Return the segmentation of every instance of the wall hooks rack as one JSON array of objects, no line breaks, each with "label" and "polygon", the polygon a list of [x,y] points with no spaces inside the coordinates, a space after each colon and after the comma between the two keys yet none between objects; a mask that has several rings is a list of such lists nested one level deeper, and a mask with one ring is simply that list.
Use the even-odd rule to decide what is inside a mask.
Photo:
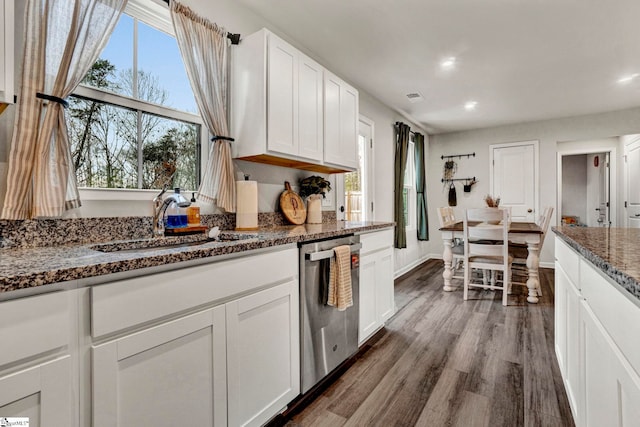
[{"label": "wall hooks rack", "polygon": [[466,181],[477,182],[475,177],[470,177],[468,178],[460,178],[454,179],[456,178],[448,179],[441,179],[442,184],[443,183],[445,182],[462,181]]},{"label": "wall hooks rack", "polygon": [[464,154],[446,155],[441,155],[441,159],[445,159],[457,158],[461,159],[463,157],[469,158],[471,157],[475,157],[476,153],[474,152],[472,153]]}]

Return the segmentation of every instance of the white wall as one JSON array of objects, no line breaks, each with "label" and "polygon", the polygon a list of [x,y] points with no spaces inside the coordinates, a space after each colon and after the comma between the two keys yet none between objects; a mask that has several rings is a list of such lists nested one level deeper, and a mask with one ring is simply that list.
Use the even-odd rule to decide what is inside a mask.
[{"label": "white wall", "polygon": [[[375,122],[374,149],[374,220],[379,221],[393,221],[394,216],[393,207],[394,181],[395,135],[394,124],[398,121],[402,121],[410,125],[411,130],[425,134],[425,164],[428,164],[430,138],[423,130],[407,120],[401,115],[388,108],[366,93],[360,92],[360,113]],[[407,232],[407,247],[403,249],[395,249],[395,267],[396,277],[406,272],[428,258],[430,241],[417,241],[417,232],[413,230]],[[439,239],[439,235],[430,234],[430,240]],[[437,221],[436,217],[430,217],[431,221]]]},{"label": "white wall", "polygon": [[[489,144],[534,140],[540,141],[540,172],[539,176],[540,196],[540,208],[547,206],[554,206],[557,213],[556,190],[557,181],[556,164],[556,154],[559,141],[581,141],[636,133],[640,132],[640,108],[567,118],[517,124],[460,132],[436,135],[431,137],[427,181],[429,212],[430,218],[435,218],[436,208],[447,204],[447,199],[440,182],[443,163],[439,155],[465,153],[470,150],[476,152],[476,157],[468,160],[461,160],[465,171],[459,170],[459,176],[471,173],[480,180],[468,197],[461,197],[458,192],[458,213],[463,208],[482,205],[482,196],[489,192]],[[553,239],[549,238],[545,242],[541,257],[541,265],[551,267],[553,262]],[[434,255],[441,256],[442,242],[432,239],[430,251]],[[435,237],[438,227],[437,221],[430,221],[430,234]],[[555,212],[551,225],[557,224]]]}]

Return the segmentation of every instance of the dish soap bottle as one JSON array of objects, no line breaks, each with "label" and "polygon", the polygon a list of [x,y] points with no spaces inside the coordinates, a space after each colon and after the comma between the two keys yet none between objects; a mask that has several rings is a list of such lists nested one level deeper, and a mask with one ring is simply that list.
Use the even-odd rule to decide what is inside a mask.
[{"label": "dish soap bottle", "polygon": [[200,211],[200,207],[195,206],[196,201],[195,197],[195,193],[192,193],[191,204],[187,209],[187,226],[198,226],[201,224]]},{"label": "dish soap bottle", "polygon": [[[187,227],[188,223],[187,214],[187,208],[183,207],[179,204],[177,204],[178,208],[179,216],[179,221],[178,219],[179,226],[176,228],[182,228]],[[177,187],[174,189],[174,193],[178,196],[177,198],[182,200],[186,202],[185,198],[180,196],[180,189],[181,188]]]},{"label": "dish soap bottle", "polygon": [[170,229],[181,228],[180,221],[180,209],[176,201],[172,201],[169,205],[166,210],[165,217],[165,228]]}]

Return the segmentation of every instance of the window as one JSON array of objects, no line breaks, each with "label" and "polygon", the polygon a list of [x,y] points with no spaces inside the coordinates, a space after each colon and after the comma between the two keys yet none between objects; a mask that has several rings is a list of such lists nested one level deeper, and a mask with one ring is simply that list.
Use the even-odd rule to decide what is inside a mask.
[{"label": "window", "polygon": [[415,166],[414,153],[415,147],[412,133],[410,135],[410,140],[408,146],[404,180],[403,199],[404,216],[406,229],[416,229],[416,209]]},{"label": "window", "polygon": [[358,170],[344,174],[344,192],[345,220],[350,221],[368,221],[373,220],[373,193],[372,189],[373,175],[372,167],[373,131],[374,123],[369,119],[361,115],[359,121],[357,148],[358,146]]},{"label": "window", "polygon": [[79,187],[122,189],[159,189],[165,184],[194,191],[199,185],[201,167],[203,163],[201,145],[206,143],[207,132],[199,115],[175,38],[171,35],[173,31],[168,9],[149,0],[130,0],[104,50],[69,100],[67,119],[73,162]]}]

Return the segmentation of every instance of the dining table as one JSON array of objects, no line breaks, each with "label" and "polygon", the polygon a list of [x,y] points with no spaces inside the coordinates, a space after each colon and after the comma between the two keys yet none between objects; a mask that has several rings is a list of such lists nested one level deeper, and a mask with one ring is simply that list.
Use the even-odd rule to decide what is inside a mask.
[{"label": "dining table", "polygon": [[[526,283],[528,290],[527,302],[532,303],[537,303],[540,295],[539,266],[539,257],[540,245],[543,233],[542,228],[537,224],[533,222],[510,222],[508,233],[508,238],[511,243],[527,244],[528,255],[526,260],[527,272],[527,279]],[[443,290],[449,292],[458,289],[458,286],[452,285],[451,281],[454,270],[452,262],[453,258],[453,254],[452,249],[455,238],[463,238],[463,221],[458,221],[446,225],[440,228],[441,234],[444,244],[443,258],[444,262],[444,270],[443,274],[444,282]],[[478,224],[469,222],[471,226]]]}]

